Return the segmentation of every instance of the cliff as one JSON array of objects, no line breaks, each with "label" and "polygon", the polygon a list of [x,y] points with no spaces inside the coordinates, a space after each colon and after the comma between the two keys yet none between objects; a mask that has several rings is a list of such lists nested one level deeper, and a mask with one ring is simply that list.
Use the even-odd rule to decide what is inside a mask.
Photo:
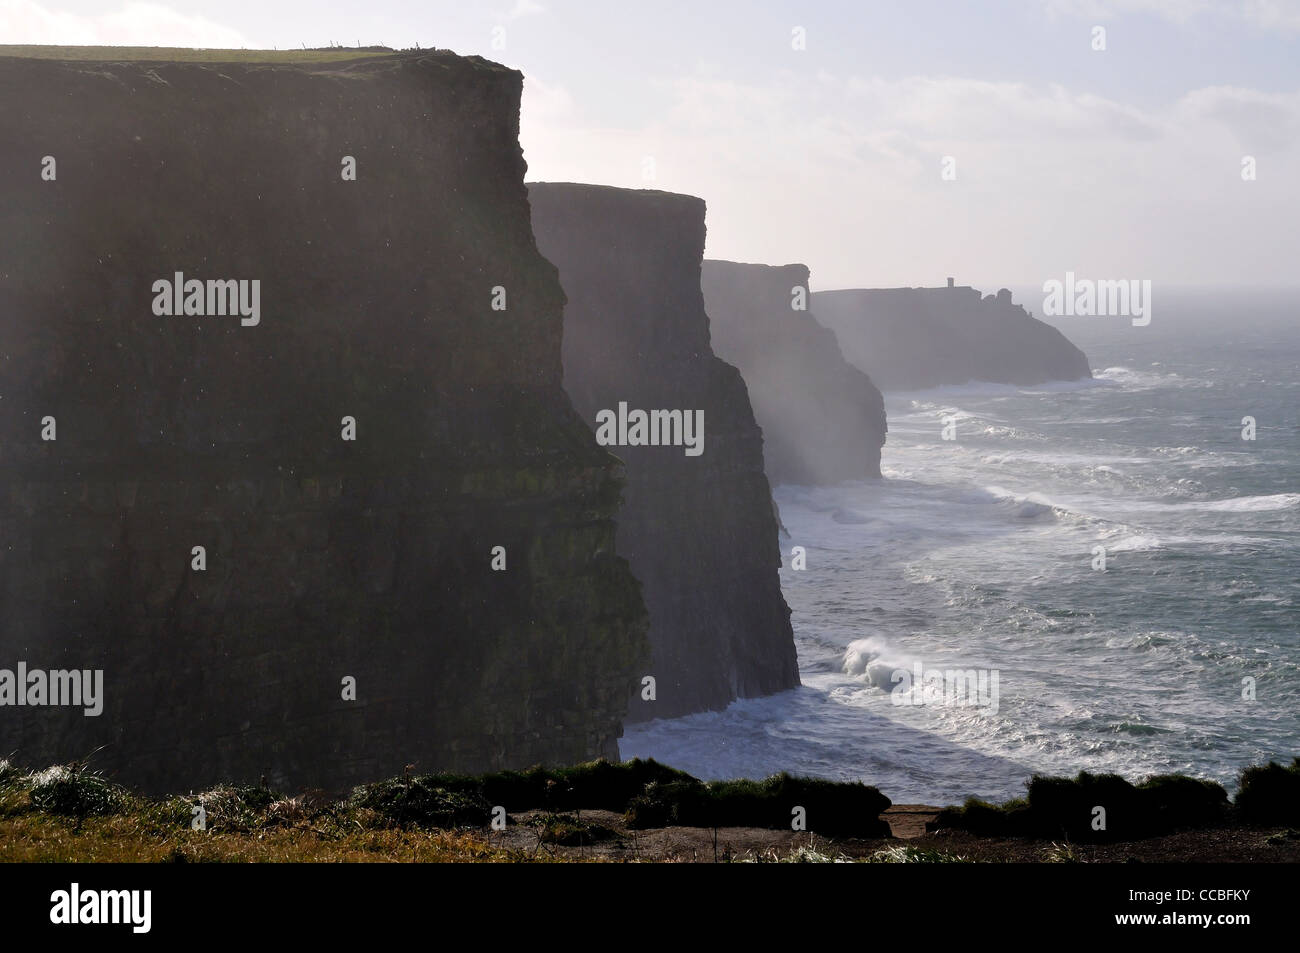
[{"label": "cliff", "polygon": [[724,707],[735,698],[767,694],[799,684],[788,608],[779,586],[780,551],[769,483],[763,471],[762,440],[740,372],[713,354],[699,277],[705,237],[705,204],[699,199],[675,194],[567,184],[533,184],[529,189],[534,230],[541,253],[557,266],[567,298],[563,351],[565,386],[580,414],[597,430],[601,411],[672,410],[703,414],[703,439],[698,456],[677,445],[632,445],[632,430],[626,443],[610,448],[627,463],[627,483],[617,545],[643,586],[650,617],[651,664],[644,673],[656,678],[656,700],[633,699],[628,719],[643,720]]},{"label": "cliff", "polygon": [[[636,582],[613,548],[621,465],[597,446],[561,388],[562,289],[533,242],[518,135],[520,73],[441,51],[324,62],[291,54],[240,54],[240,62],[81,62],[0,57],[0,189],[7,233],[0,273],[0,668],[103,670],[104,712],[87,718],[81,708],[0,707],[0,749],[36,764],[97,753],[93,765],[151,790],[262,776],[280,786],[336,788],[403,769],[475,771],[614,755],[633,675],[644,668],[646,615]],[[214,312],[211,287],[174,315],[156,283],[179,272],[189,279],[259,281],[258,320]],[[504,547],[505,570],[491,568],[496,546]]]},{"label": "cliff", "polygon": [[702,288],[711,326],[713,347],[718,356],[738,366],[747,385],[757,420],[763,432],[766,472],[771,482],[820,485],[880,476],[880,452],[887,430],[882,396],[868,376],[844,360],[835,333],[821,324],[809,309],[809,270],[802,264],[774,266],[705,260],[702,270]]},{"label": "cliff", "polygon": [[884,391],[909,390],[977,381],[1032,385],[1052,380],[1071,380],[1092,377],[1087,357],[1057,329],[1030,316],[1004,288],[995,295],[982,296],[975,288],[955,287],[823,291],[813,295],[812,307],[820,320],[836,332],[846,357],[869,375]]}]

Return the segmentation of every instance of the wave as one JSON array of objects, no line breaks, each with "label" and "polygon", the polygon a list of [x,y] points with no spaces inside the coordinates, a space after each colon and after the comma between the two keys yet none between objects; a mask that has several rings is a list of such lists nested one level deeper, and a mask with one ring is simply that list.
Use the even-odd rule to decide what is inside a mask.
[{"label": "wave", "polygon": [[1106,549],[1110,553],[1121,552],[1142,552],[1165,548],[1167,541],[1153,535],[1133,535],[1114,543],[1107,544]]},{"label": "wave", "polygon": [[1049,499],[1041,493],[1033,492],[1022,495],[998,486],[992,485],[984,487],[984,491],[994,496],[994,502],[1018,520],[1049,519],[1069,518],[1081,520],[1092,519],[1085,514],[1074,511]]},{"label": "wave", "polygon": [[1183,377],[1173,372],[1144,371],[1125,366],[1114,366],[1094,371],[1094,380],[1113,386],[1119,386],[1129,390],[1142,390],[1169,387],[1183,387],[1194,386],[1202,382]]},{"label": "wave", "polygon": [[937,403],[918,399],[911,401],[911,410],[913,414],[933,418],[943,418],[950,417],[958,424],[968,421],[978,419],[977,415],[946,403]]},{"label": "wave", "polygon": [[[1108,537],[1101,537],[1108,552],[1139,552],[1180,547],[1214,547],[1219,554],[1226,554],[1242,548],[1256,549],[1269,546],[1274,542],[1268,538],[1239,535],[1211,534],[1191,536],[1183,535],[1157,535],[1144,531],[1130,532],[1127,526],[1114,532]],[[1113,538],[1117,535],[1121,537],[1117,542],[1106,542],[1107,538]]]},{"label": "wave", "polygon": [[1290,509],[1300,505],[1300,493],[1281,493],[1277,494],[1247,496],[1218,500],[1171,503],[1162,503],[1149,501],[1133,501],[1128,504],[1129,508],[1168,511],[1231,512],[1237,513],[1264,512]]},{"label": "wave", "polygon": [[1185,507],[1224,512],[1254,512],[1287,509],[1300,505],[1300,493],[1283,493],[1279,494],[1239,497],[1226,500],[1200,503],[1177,504]]},{"label": "wave", "polygon": [[892,675],[899,670],[912,671],[913,660],[901,656],[881,637],[873,636],[852,641],[845,650],[842,661],[843,673],[860,679],[873,687],[890,692],[895,684]]},{"label": "wave", "polygon": [[972,380],[962,384],[952,384],[906,391],[889,391],[885,399],[916,400],[924,401],[954,397],[968,397],[1030,395],[1049,393],[1067,393],[1107,385],[1105,381],[1100,381],[1095,377],[1070,380],[1055,380],[1033,385],[1023,385]]},{"label": "wave", "polygon": [[1117,472],[1111,464],[1123,464],[1127,465],[1144,464],[1156,462],[1155,458],[1137,455],[1130,456],[1114,454],[1105,455],[1101,454],[1074,453],[1062,451],[1044,452],[1024,450],[1011,450],[984,454],[980,459],[981,463],[991,465],[1019,464],[1026,463],[1043,465],[1054,468],[1078,467],[1087,467],[1106,472]]},{"label": "wave", "polygon": [[1004,437],[1016,440],[1030,440],[1043,441],[1047,439],[1045,435],[1032,431],[1016,427],[994,425],[990,424],[983,428],[980,435],[995,437]]}]

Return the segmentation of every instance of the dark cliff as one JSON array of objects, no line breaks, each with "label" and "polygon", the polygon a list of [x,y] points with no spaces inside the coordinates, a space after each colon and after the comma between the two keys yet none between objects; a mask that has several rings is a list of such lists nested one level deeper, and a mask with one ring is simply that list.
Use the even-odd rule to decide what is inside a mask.
[{"label": "dark cliff", "polygon": [[880,476],[880,452],[887,430],[882,396],[868,376],[844,360],[835,333],[819,323],[810,309],[807,266],[799,264],[776,266],[705,260],[702,270],[702,286],[716,354],[740,368],[763,434],[766,471],[772,483],[823,484]]},{"label": "dark cliff", "polygon": [[[562,289],[532,237],[518,130],[520,73],[441,51],[315,64],[268,52],[260,63],[68,62],[0,58],[0,185],[6,239],[0,274],[0,668],[103,669],[105,706],[99,718],[72,709],[0,707],[0,749],[31,763],[80,757],[103,745],[93,763],[122,779],[153,789],[264,775],[279,785],[334,787],[418,767],[474,771],[613,755],[633,676],[644,668],[646,615],[635,580],[613,547],[621,465],[597,445],[561,388]],[[178,271],[188,278],[260,280],[260,323],[245,327],[239,317],[155,316],[153,283]],[[357,160],[356,181],[342,180],[342,156]],[[57,440],[42,441],[43,417],[56,418]],[[57,160],[57,179],[41,179],[44,155]],[[491,569],[494,546],[505,547],[506,571]],[[506,310],[491,309],[494,287],[506,289]],[[355,418],[356,440],[342,440],[344,416]],[[342,698],[347,676],[356,679],[356,701]],[[206,569],[194,568],[195,546],[206,548]]]},{"label": "dark cliff", "polygon": [[705,205],[700,199],[668,193],[565,184],[533,184],[529,189],[534,230],[541,253],[557,266],[567,298],[563,347],[565,386],[578,410],[594,429],[600,412],[619,408],[704,411],[704,452],[690,457],[681,446],[612,446],[628,467],[625,503],[620,514],[617,547],[642,583],[650,617],[651,665],[645,671],[657,681],[657,700],[647,703],[635,695],[628,718],[643,720],[723,707],[735,698],[767,694],[799,684],[788,609],[780,591],[778,531],[762,457],[762,438],[738,369],[713,355],[699,277],[705,237]]},{"label": "dark cliff", "polygon": [[845,356],[885,391],[917,389],[975,381],[1033,385],[1052,380],[1070,380],[1092,377],[1087,357],[1057,329],[1030,316],[1004,288],[996,295],[982,296],[975,288],[955,287],[823,291],[813,295],[812,307],[820,320],[836,332]]}]

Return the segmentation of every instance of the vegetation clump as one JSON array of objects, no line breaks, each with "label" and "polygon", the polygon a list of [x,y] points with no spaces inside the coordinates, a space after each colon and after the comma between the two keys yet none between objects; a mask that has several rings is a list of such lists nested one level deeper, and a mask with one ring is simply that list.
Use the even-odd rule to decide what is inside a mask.
[{"label": "vegetation clump", "polygon": [[1240,819],[1249,824],[1283,824],[1292,825],[1300,823],[1300,758],[1295,758],[1288,767],[1272,762],[1266,765],[1247,768],[1241,775],[1239,790],[1234,802],[1235,809]]},{"label": "vegetation clump", "polygon": [[437,776],[419,776],[390,779],[356,788],[348,801],[350,807],[368,809],[380,817],[398,825],[410,825],[446,829],[468,826],[483,827],[488,823],[492,809],[483,797],[471,791],[459,790],[439,784]]},{"label": "vegetation clump", "polygon": [[828,835],[876,838],[889,836],[889,825],[878,817],[892,802],[875,788],[856,782],[838,782],[796,777],[782,772],[761,781],[743,780],[703,783],[696,780],[651,784],[629,804],[626,815],[630,828],[660,827],[669,824],[697,827],[731,827],[790,828],[798,810],[808,830]]},{"label": "vegetation clump", "polygon": [[116,814],[126,810],[131,800],[124,789],[110,782],[97,773],[81,770],[76,766],[69,767],[60,765],[29,775],[20,783],[25,787],[33,808],[52,814],[80,818]]},{"label": "vegetation clump", "polygon": [[[987,844],[969,856],[935,843],[853,844],[853,839],[888,839],[890,829],[881,816],[891,802],[873,787],[777,774],[766,779],[707,782],[649,760],[499,772],[478,777],[444,774],[396,777],[356,788],[341,800],[316,791],[289,796],[265,785],[222,783],[202,792],[157,799],[135,795],[81,763],[30,771],[0,758],[0,859],[45,861],[448,860],[643,859],[646,850],[694,859],[709,835],[676,833],[666,838],[640,838],[639,830],[673,826],[712,829],[713,857],[735,860],[734,844],[756,862],[954,863],[986,858]],[[1274,763],[1245,770],[1235,804],[1216,783],[1178,775],[1158,775],[1135,785],[1116,775],[1081,773],[1073,778],[1034,776],[1024,797],[997,805],[974,798],[940,813],[927,830],[959,830],[996,841],[1030,837],[1051,845],[1033,848],[1032,859],[1061,863],[1097,860],[1093,845],[1140,840],[1183,830],[1227,828],[1282,857],[1292,857],[1300,837],[1300,758],[1285,766]],[[820,835],[818,839],[790,836],[792,829]],[[1273,826],[1264,834],[1247,828]]]},{"label": "vegetation clump", "polygon": [[538,828],[539,843],[573,847],[588,846],[620,838],[619,832],[602,825],[584,821],[575,815],[547,813],[533,820],[533,825]]},{"label": "vegetation clump", "polygon": [[1148,838],[1180,830],[1219,826],[1228,819],[1230,806],[1226,790],[1216,783],[1180,775],[1158,775],[1136,785],[1117,775],[1081,772],[1074,778],[1035,776],[1027,783],[1028,797],[996,805],[977,799],[968,799],[963,806],[945,809],[929,826],[931,830],[946,828],[963,830],[976,835],[998,837],[1014,836],[1050,839],[1063,837],[1070,841],[1101,842]]}]

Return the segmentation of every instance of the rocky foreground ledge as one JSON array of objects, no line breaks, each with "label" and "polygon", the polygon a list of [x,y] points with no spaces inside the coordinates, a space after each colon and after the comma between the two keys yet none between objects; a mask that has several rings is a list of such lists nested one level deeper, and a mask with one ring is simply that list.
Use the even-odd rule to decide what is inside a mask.
[{"label": "rocky foreground ledge", "polygon": [[[871,786],[777,775],[764,781],[704,782],[653,761],[606,762],[478,776],[409,775],[358,787],[341,800],[317,791],[288,796],[260,785],[223,784],[200,793],[153,799],[134,795],[81,765],[56,766],[32,773],[0,760],[0,862],[379,861],[868,862],[872,863],[1237,861],[1300,862],[1300,758],[1287,767],[1272,764],[1243,771],[1240,789],[1231,802],[1220,785],[1181,776],[1162,776],[1134,785],[1114,775],[1032,779],[1027,798],[996,806],[973,800],[958,809],[895,804]],[[1096,807],[1110,805],[1107,829],[1094,829]]]}]

